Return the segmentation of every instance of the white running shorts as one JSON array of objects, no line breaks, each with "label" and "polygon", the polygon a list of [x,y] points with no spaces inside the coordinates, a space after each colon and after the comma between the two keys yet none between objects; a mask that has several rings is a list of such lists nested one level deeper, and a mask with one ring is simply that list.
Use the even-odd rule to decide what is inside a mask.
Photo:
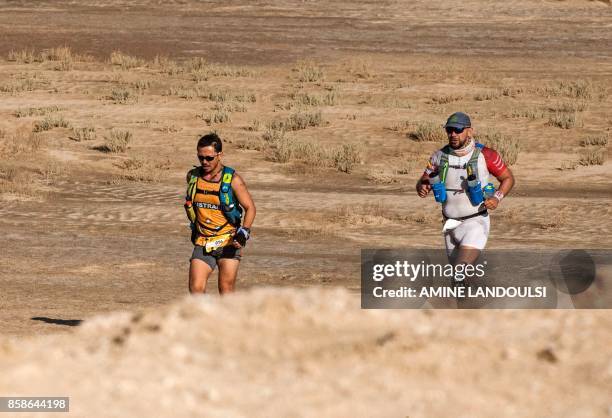
[{"label": "white running shorts", "polygon": [[461,246],[465,246],[475,248],[481,250],[485,248],[488,238],[490,227],[490,218],[488,214],[484,216],[477,216],[463,221],[457,226],[451,229],[447,229],[443,232],[447,253],[450,256],[455,248]]}]

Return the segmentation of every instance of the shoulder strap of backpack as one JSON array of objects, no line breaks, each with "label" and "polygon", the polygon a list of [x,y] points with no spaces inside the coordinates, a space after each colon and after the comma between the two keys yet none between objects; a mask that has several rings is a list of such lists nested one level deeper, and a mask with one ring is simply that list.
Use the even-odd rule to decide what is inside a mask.
[{"label": "shoulder strap of backpack", "polygon": [[449,163],[449,158],[450,150],[448,145],[442,148],[442,153],[439,164],[439,172],[440,182],[445,183],[447,175]]},{"label": "shoulder strap of backpack", "polygon": [[473,174],[475,175],[477,179],[479,179],[478,170],[478,159],[482,149],[485,146],[479,143],[476,143],[476,145],[472,154],[467,164],[470,170],[468,174]]},{"label": "shoulder strap of backpack", "polygon": [[233,168],[225,166],[223,169],[219,196],[221,201],[222,205],[228,206],[232,204],[234,199],[232,189],[231,184],[235,171]]}]

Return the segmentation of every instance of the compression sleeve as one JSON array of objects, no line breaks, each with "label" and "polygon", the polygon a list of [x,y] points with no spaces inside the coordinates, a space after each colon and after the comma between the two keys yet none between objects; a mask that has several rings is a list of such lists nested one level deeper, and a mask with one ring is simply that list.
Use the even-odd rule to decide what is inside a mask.
[{"label": "compression sleeve", "polygon": [[502,174],[507,168],[501,157],[501,155],[496,151],[488,147],[484,147],[481,151],[484,157],[489,173],[496,177]]}]

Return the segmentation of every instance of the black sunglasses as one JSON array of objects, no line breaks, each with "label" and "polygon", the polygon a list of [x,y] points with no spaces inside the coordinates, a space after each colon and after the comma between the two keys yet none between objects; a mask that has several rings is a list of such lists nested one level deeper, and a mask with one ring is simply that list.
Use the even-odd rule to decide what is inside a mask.
[{"label": "black sunglasses", "polygon": [[461,128],[451,127],[446,127],[445,129],[448,135],[454,132],[456,134],[461,134],[465,129],[465,127]]},{"label": "black sunglasses", "polygon": [[209,162],[213,161],[216,157],[218,155],[212,156],[202,156],[198,155],[198,159],[201,161],[205,160]]}]

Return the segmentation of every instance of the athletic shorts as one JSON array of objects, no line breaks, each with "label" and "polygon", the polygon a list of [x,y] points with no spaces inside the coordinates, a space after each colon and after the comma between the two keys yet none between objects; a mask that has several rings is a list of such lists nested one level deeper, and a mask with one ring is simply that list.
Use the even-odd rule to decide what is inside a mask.
[{"label": "athletic shorts", "polygon": [[465,246],[475,248],[481,250],[485,248],[488,238],[490,227],[490,219],[488,214],[482,216],[478,216],[464,220],[460,225],[450,230],[444,232],[444,237],[447,253],[450,255],[456,247]]},{"label": "athletic shorts", "polygon": [[241,249],[236,248],[231,245],[227,245],[229,246],[222,247],[209,253],[204,252],[204,246],[195,246],[190,260],[196,259],[204,261],[208,265],[210,266],[213,271],[216,267],[219,259],[224,258],[241,260]]}]

